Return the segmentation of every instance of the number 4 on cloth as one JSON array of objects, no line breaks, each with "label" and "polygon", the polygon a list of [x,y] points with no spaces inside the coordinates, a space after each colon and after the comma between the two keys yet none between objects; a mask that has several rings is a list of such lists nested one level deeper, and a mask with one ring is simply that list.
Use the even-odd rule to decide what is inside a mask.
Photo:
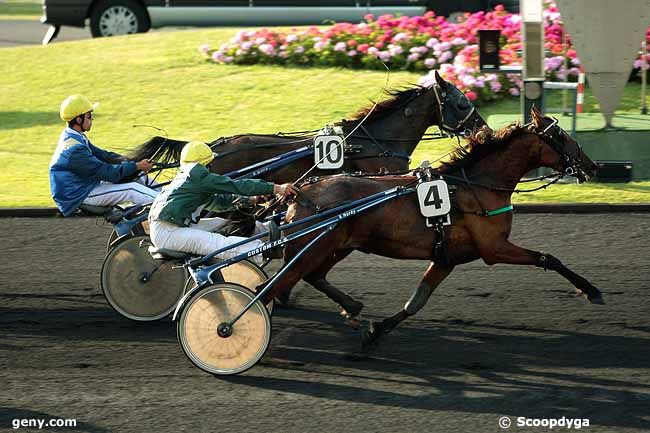
[{"label": "number 4 on cloth", "polygon": [[444,180],[439,179],[437,180],[429,181],[420,183],[416,188],[421,212],[424,217],[434,217],[446,215],[451,211],[451,203],[447,185]]}]

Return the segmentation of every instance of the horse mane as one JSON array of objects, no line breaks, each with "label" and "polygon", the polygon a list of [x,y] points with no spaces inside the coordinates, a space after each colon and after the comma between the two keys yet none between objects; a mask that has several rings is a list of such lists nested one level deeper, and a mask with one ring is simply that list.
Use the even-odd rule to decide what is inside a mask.
[{"label": "horse mane", "polygon": [[345,124],[357,124],[362,120],[372,111],[372,112],[366,121],[373,121],[392,113],[395,109],[411,99],[415,94],[427,88],[419,85],[414,85],[414,87],[387,90],[384,92],[392,97],[380,102],[373,108],[375,103],[371,101],[373,104],[363,108],[356,112],[351,119],[345,119],[340,123]]},{"label": "horse mane", "polygon": [[471,166],[487,156],[505,147],[512,138],[528,130],[517,122],[495,131],[486,126],[474,131],[466,138],[467,142],[464,146],[460,144],[451,154],[450,160],[441,163],[440,172],[447,173],[457,171]]}]

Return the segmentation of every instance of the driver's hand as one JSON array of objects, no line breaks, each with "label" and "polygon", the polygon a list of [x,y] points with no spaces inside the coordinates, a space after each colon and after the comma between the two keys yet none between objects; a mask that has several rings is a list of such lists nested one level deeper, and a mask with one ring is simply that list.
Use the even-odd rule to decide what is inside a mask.
[{"label": "driver's hand", "polygon": [[153,163],[146,159],[144,159],[136,163],[136,166],[138,170],[142,172],[147,173],[153,168]]},{"label": "driver's hand", "polygon": [[275,194],[278,194],[285,198],[297,195],[299,191],[298,188],[291,183],[287,183],[283,184],[275,184],[273,190]]}]

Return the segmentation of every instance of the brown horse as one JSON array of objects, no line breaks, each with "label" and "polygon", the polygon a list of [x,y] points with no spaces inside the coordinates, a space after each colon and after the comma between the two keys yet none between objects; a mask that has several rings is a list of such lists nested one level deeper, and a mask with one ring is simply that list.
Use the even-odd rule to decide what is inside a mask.
[{"label": "brown horse", "polygon": [[[429,127],[436,125],[442,130],[451,133],[470,132],[486,124],[463,93],[452,84],[444,80],[436,73],[436,82],[430,87],[417,86],[406,90],[389,92],[392,98],[382,101],[373,109],[369,107],[362,109],[350,120],[344,120],[338,124],[346,135],[354,132],[346,141],[349,148],[355,152],[346,157],[342,169],[334,172],[356,172],[375,173],[382,171],[394,172],[408,170],[411,155]],[[314,135],[270,135],[244,134],[217,139],[209,144],[219,155],[210,166],[211,172],[226,173],[248,166],[313,143]],[[138,147],[130,158],[134,160],[153,158],[161,162],[175,162],[179,160],[181,148],[188,142],[157,136]],[[303,158],[276,170],[264,174],[260,177],[270,182],[281,183],[292,182],[298,179],[314,165],[313,158]],[[316,175],[332,174],[333,172],[315,170],[310,173]]]},{"label": "brown horse", "polygon": [[[444,226],[445,254],[433,254],[437,239],[436,231],[425,225],[415,193],[403,196],[342,222],[293,265],[268,295],[271,299],[289,290],[302,278],[338,303],[351,315],[357,314],[362,305],[326,281],[327,272],[340,260],[354,250],[400,259],[426,259],[432,260],[419,286],[399,313],[372,326],[365,335],[364,343],[370,343],[422,308],[434,290],[456,266],[482,258],[487,265],[502,263],[537,266],[560,273],[593,303],[603,303],[600,291],[585,279],[568,269],[552,255],[521,248],[508,241],[513,217],[509,207],[512,193],[523,176],[537,167],[550,167],[562,173],[575,175],[579,181],[585,181],[594,173],[596,166],[584,153],[578,144],[553,121],[533,109],[531,125],[513,125],[495,133],[485,129],[472,134],[467,149],[459,150],[449,163],[445,164],[436,172],[457,188],[452,198],[451,225]],[[412,176],[358,177],[337,175],[306,184],[300,189],[304,198],[290,205],[286,220],[295,221],[316,213],[316,209],[326,209],[398,186],[413,186],[418,180]],[[298,239],[285,247],[285,262],[289,261],[315,234]]]}]

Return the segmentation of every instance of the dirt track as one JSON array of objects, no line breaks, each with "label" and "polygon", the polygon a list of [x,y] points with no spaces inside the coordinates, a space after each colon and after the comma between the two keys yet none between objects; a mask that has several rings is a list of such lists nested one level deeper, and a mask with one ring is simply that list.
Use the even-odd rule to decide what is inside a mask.
[{"label": "dirt track", "polygon": [[[499,432],[498,418],[509,415],[514,425],[507,431],[550,431],[546,428],[517,428],[516,417],[590,419],[586,432],[635,432],[650,429],[650,247],[650,217],[641,214],[624,215],[517,215],[512,239],[523,246],[550,252],[604,291],[607,306],[592,306],[573,296],[571,285],[557,274],[532,268],[497,266],[490,268],[478,262],[458,268],[437,291],[422,312],[386,337],[370,357],[359,353],[359,334],[342,323],[333,304],[303,284],[295,290],[295,310],[275,310],[271,347],[260,364],[241,376],[218,380],[192,366],[177,344],[175,327],[168,321],[142,325],[118,317],[107,305],[99,289],[99,273],[109,226],[97,226],[93,219],[3,219],[0,243],[0,428],[10,430],[12,419],[75,418],[78,427],[42,431],[119,432],[331,431],[378,432]],[[396,261],[356,253],[336,267],[330,279],[366,303],[365,318],[383,317],[398,311],[417,284],[427,263]]]}]

